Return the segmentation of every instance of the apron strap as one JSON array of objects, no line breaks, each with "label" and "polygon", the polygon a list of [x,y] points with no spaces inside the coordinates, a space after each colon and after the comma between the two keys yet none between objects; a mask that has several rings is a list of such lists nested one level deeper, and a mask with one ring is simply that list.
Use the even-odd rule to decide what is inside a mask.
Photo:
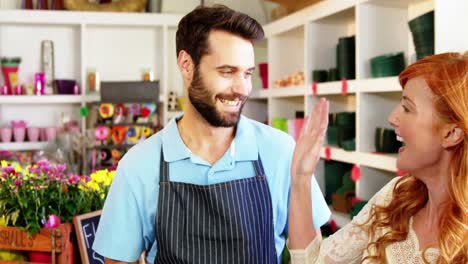
[{"label": "apron strap", "polygon": [[161,146],[160,161],[160,183],[163,182],[169,182],[169,164],[164,160],[164,156],[162,147]]},{"label": "apron strap", "polygon": [[265,175],[265,174],[262,162],[260,156],[261,155],[258,155],[258,159],[254,161],[253,162],[254,168],[256,172],[256,176],[259,177],[264,177]]}]

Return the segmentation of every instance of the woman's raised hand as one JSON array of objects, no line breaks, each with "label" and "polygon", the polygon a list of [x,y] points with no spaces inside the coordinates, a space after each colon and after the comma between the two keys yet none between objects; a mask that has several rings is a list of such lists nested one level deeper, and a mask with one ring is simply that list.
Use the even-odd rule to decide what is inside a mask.
[{"label": "woman's raised hand", "polygon": [[300,184],[305,182],[309,182],[315,170],[320,157],[320,153],[324,140],[328,123],[329,102],[322,97],[319,102],[314,106],[313,111],[307,118],[302,128],[299,138],[296,143],[291,166],[291,180],[293,184],[296,183]]}]

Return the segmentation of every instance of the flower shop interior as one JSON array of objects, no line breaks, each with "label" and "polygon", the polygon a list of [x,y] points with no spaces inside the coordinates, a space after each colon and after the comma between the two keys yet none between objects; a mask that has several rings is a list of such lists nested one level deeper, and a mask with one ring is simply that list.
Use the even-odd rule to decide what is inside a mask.
[{"label": "flower shop interior", "polygon": [[468,46],[468,0],[424,0],[218,0],[0,0],[0,54],[1,59],[0,94],[0,262],[17,263],[24,261],[50,263],[105,263],[91,248],[99,216],[120,160],[130,148],[157,133],[171,120],[183,114],[185,98],[183,82],[176,60],[175,36],[180,19],[198,5],[222,4],[252,16],[264,26],[265,39],[254,44],[256,69],[252,77],[252,91],[243,110],[243,115],[283,131],[297,140],[304,119],[322,96],[330,101],[329,125],[315,176],[332,213],[329,223],[321,228],[325,236],[331,234],[350,221],[376,192],[393,178],[402,173],[396,167],[396,155],[401,144],[386,119],[402,95],[397,76],[406,66],[425,56],[449,51],[464,52]]}]

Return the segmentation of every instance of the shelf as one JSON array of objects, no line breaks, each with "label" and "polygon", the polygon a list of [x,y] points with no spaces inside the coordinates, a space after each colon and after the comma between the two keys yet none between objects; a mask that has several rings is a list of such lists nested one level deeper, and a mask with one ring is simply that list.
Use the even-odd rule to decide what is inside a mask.
[{"label": "shelf", "polygon": [[[381,92],[400,92],[402,90],[397,77],[388,77],[372,79],[356,80],[351,80],[347,81],[347,93],[352,94],[358,92],[376,93]],[[288,97],[295,96],[312,95],[312,88],[308,90],[306,86],[290,86],[292,87],[277,88],[269,89],[256,93],[254,98],[265,98],[269,95],[273,97]],[[332,82],[317,83],[317,95],[329,95],[342,94],[342,90],[343,85],[342,81],[336,81]],[[251,97],[254,95],[253,91]]]},{"label": "shelf", "polygon": [[47,146],[48,142],[11,142],[9,143],[0,143],[0,150],[19,151],[34,150],[38,150],[43,149]]},{"label": "shelf", "polygon": [[0,24],[14,24],[35,25],[39,24],[48,25],[62,25],[79,26],[83,24],[91,25],[128,26],[143,26],[152,27],[164,25],[177,26],[178,23],[182,16],[174,14],[143,13],[101,12],[64,11],[36,10],[0,10]]},{"label": "shelf", "polygon": [[71,104],[69,103],[76,104],[83,102],[83,97],[80,95],[43,95],[45,96],[27,95],[16,96],[10,95],[6,96],[2,95],[0,98],[0,103],[3,104]]},{"label": "shelf", "polygon": [[374,153],[360,153],[359,156],[359,164],[365,166],[369,167],[388,171],[393,172],[397,172],[396,163],[397,158],[397,154]]},{"label": "shelf", "polygon": [[331,146],[326,146],[322,148],[320,155],[321,159],[326,159],[326,148],[329,147],[331,156],[330,155],[330,160],[338,161],[347,163],[352,164],[357,164],[368,167],[378,169],[394,172],[398,171],[397,170],[396,165],[396,160],[397,154],[371,153],[362,153],[354,151],[347,151],[343,149],[337,147]]},{"label": "shelf", "polygon": [[[330,82],[318,83],[317,86],[317,95],[325,95],[342,94],[344,82],[343,84],[343,81],[333,81],[335,82]],[[351,94],[356,92],[357,88],[359,82],[355,80],[348,80],[350,81],[346,81],[347,85],[347,94]],[[311,88],[308,92],[309,96],[313,93]]]},{"label": "shelf", "polygon": [[110,124],[106,123],[98,123],[94,125],[94,127],[101,126],[109,127],[118,126],[148,126],[152,127],[155,125],[151,122],[135,123],[123,122],[121,123],[114,123]]},{"label": "shelf", "polygon": [[394,76],[395,77],[387,77],[371,79],[360,80],[359,83],[359,91],[362,92],[399,92],[403,91],[399,83],[398,77]]},{"label": "shelf", "polygon": [[331,157],[330,155],[330,160],[338,161],[347,163],[354,164],[358,163],[359,159],[359,155],[357,152],[353,151],[347,151],[338,147],[330,146],[324,146],[321,151],[320,156],[321,158],[326,159],[326,148],[330,147],[330,151]]},{"label": "shelf", "polygon": [[136,143],[134,144],[130,144],[116,145],[112,144],[106,145],[100,145],[96,146],[88,147],[88,149],[100,150],[105,149],[128,149],[136,145]]},{"label": "shelf", "polygon": [[291,97],[304,96],[306,93],[306,88],[305,84],[300,86],[290,86],[286,87],[276,88],[267,89],[266,91],[269,96],[274,97]]},{"label": "shelf", "polygon": [[88,95],[85,95],[85,102],[91,103],[95,102],[99,102],[101,101],[100,94],[92,94]]},{"label": "shelf", "polygon": [[43,95],[45,96],[27,95],[16,96],[8,95],[9,96],[2,95],[0,98],[0,103],[3,104],[78,104],[84,102],[100,102],[100,95],[88,95],[84,96],[84,98],[80,95]]},{"label": "shelf", "polygon": [[332,220],[334,220],[337,226],[340,228],[344,227],[347,224],[351,222],[350,214],[343,213],[335,211],[331,205],[329,207],[332,214]]}]

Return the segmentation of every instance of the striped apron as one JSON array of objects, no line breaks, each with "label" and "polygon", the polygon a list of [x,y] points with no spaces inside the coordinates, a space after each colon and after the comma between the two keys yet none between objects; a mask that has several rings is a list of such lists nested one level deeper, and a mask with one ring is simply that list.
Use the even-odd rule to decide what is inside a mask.
[{"label": "striped apron", "polygon": [[157,252],[154,263],[257,263],[277,263],[274,234],[271,198],[262,163],[260,159],[252,162],[256,173],[255,177],[205,186],[183,183],[171,182],[169,176],[169,164],[165,162],[161,150],[159,193],[155,232],[157,244]]}]

